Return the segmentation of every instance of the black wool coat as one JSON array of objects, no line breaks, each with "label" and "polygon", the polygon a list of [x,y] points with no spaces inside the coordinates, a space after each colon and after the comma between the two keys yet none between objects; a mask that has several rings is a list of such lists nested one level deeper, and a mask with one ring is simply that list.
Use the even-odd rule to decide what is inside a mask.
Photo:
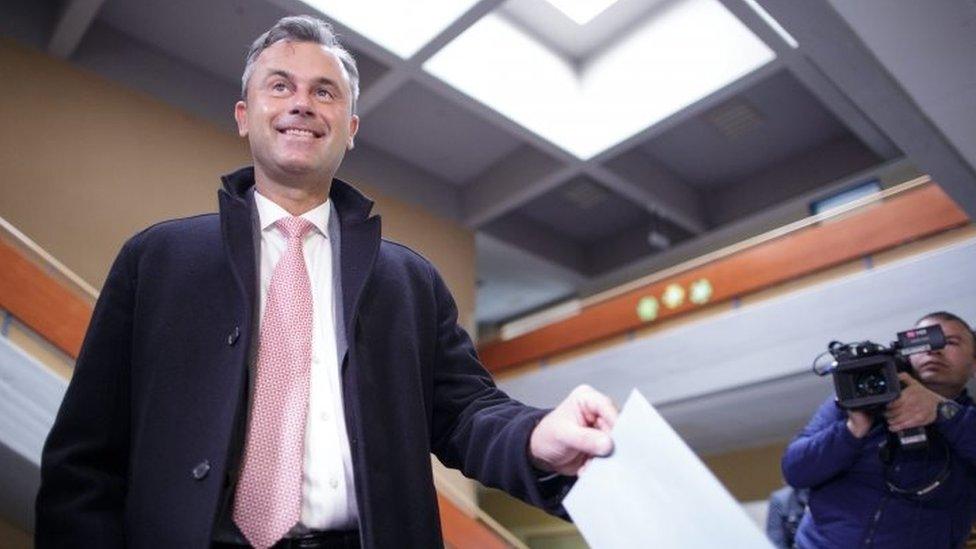
[{"label": "black wool coat", "polygon": [[[218,213],[160,223],[137,234],[124,245],[103,286],[74,374],[44,450],[36,512],[36,547],[208,547],[222,500],[234,482],[241,451],[247,406],[248,360],[256,339],[258,280],[256,213],[252,197],[253,169],[246,168],[225,177]],[[500,391],[480,364],[471,341],[457,323],[457,308],[442,279],[429,262],[406,247],[381,239],[380,218],[369,214],[373,203],[344,182],[334,180],[330,195],[340,222],[341,329],[348,348],[340,362],[346,421],[352,456],[362,544],[369,548],[442,546],[429,453],[472,477],[560,515],[560,501],[572,480],[566,477],[542,478],[527,460],[527,437],[545,412],[520,404]]]}]

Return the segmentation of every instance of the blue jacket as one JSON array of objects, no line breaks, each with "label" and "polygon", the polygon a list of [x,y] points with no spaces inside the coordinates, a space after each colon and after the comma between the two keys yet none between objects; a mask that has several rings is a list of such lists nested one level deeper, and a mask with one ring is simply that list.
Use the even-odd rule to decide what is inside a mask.
[{"label": "blue jacket", "polygon": [[944,465],[946,448],[951,455],[949,476],[941,486],[919,501],[892,494],[886,487],[879,447],[886,439],[885,427],[877,423],[863,439],[856,439],[846,427],[846,413],[835,405],[833,398],[828,399],[786,450],[782,462],[785,481],[796,488],[811,488],[808,511],[797,532],[796,545],[801,548],[847,548],[862,547],[895,548],[948,548],[961,546],[976,516],[976,408],[965,390],[956,400],[964,406],[963,411],[948,421],[938,421],[934,427],[946,444],[930,440],[929,451],[898,452],[892,466],[892,481],[903,487],[924,485],[928,479],[933,479]]}]

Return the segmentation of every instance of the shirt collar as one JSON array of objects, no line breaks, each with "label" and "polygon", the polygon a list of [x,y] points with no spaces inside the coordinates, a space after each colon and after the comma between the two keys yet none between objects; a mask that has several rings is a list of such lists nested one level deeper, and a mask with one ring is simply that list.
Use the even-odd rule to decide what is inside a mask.
[{"label": "shirt collar", "polygon": [[[272,227],[279,219],[290,217],[292,215],[279,205],[255,190],[254,195],[259,218],[260,228],[264,231]],[[331,202],[327,199],[324,203],[306,212],[300,216],[313,224],[319,233],[328,238],[328,225],[331,212]]]}]

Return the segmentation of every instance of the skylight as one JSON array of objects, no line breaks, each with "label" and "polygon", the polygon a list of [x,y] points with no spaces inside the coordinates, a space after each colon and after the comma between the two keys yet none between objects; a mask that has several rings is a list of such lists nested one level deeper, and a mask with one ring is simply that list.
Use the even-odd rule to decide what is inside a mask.
[{"label": "skylight", "polygon": [[775,54],[716,0],[682,0],[663,5],[627,34],[580,63],[572,62],[542,44],[520,27],[495,14],[488,14],[423,65],[427,71],[581,159],[588,159],[774,60]]},{"label": "skylight", "polygon": [[551,4],[562,12],[579,25],[582,26],[586,24],[617,1],[618,0],[546,0]]},{"label": "skylight", "polygon": [[306,4],[368,38],[402,58],[409,58],[474,5],[478,0],[339,0],[301,0]]}]

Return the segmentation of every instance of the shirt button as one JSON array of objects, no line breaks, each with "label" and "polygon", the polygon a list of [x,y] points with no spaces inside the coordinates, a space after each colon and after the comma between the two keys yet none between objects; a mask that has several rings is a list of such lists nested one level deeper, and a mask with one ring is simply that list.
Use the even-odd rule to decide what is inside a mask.
[{"label": "shirt button", "polygon": [[318,364],[322,363],[321,362],[321,360],[318,355],[314,355],[312,359],[313,363]]},{"label": "shirt button", "polygon": [[332,476],[329,480],[329,486],[333,489],[337,489],[338,485],[338,481],[336,477]]},{"label": "shirt button", "polygon": [[329,420],[329,416],[328,412],[322,412],[320,415],[320,419],[323,421],[327,421]]}]

